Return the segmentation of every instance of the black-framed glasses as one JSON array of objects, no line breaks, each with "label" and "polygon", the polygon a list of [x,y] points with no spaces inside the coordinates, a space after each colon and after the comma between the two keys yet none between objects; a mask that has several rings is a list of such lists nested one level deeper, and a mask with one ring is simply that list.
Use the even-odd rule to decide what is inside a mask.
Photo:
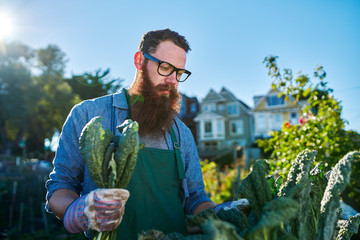
[{"label": "black-framed glasses", "polygon": [[158,63],[158,66],[157,71],[160,75],[165,76],[170,76],[175,70],[176,72],[176,80],[179,82],[184,82],[191,74],[191,72],[187,70],[183,69],[176,68],[176,67],[169,63],[164,61],[162,61],[146,53],[143,53],[144,57],[148,59]]}]

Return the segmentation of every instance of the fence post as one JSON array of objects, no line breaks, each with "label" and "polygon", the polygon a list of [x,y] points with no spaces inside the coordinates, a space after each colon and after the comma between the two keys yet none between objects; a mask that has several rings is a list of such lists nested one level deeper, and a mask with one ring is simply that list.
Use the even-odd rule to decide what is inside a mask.
[{"label": "fence post", "polygon": [[9,228],[10,232],[12,230],[12,226],[14,211],[16,200],[17,184],[18,184],[17,181],[14,181],[13,184],[12,201],[10,208],[9,217]]},{"label": "fence post", "polygon": [[23,220],[24,206],[24,202],[21,202],[20,209],[19,219],[18,226],[18,230],[21,234],[22,230]]},{"label": "fence post", "polygon": [[46,233],[48,233],[48,224],[46,214],[45,207],[45,203],[43,202],[41,203],[42,207],[41,210],[42,208],[42,213],[44,225]]},{"label": "fence post", "polygon": [[35,232],[34,221],[33,205],[33,199],[30,195],[29,200],[29,213],[30,217],[29,215],[30,223],[30,230],[32,234]]}]

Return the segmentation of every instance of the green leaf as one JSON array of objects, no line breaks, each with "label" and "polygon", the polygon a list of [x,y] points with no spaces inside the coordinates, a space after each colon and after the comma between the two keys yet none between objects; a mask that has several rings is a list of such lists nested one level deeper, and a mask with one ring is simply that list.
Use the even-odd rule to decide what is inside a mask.
[{"label": "green leaf", "polygon": [[101,123],[103,119],[97,116],[93,118],[87,123],[83,129],[80,137],[79,144],[80,153],[89,171],[91,178],[96,185],[100,188],[106,187],[106,183],[103,181],[102,166],[106,150],[112,140],[113,136],[112,132],[108,130],[104,130]]}]

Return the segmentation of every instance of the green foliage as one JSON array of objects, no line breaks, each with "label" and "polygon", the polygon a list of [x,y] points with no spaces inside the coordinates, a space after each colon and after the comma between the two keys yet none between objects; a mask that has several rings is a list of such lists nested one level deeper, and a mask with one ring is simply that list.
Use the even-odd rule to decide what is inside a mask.
[{"label": "green foliage", "polygon": [[[260,221],[259,222],[248,235],[248,239],[277,239],[279,233],[282,229],[277,229],[285,222],[290,222],[297,214],[299,210],[299,204],[297,201],[290,198],[282,197],[284,198],[277,198],[269,202],[264,206]],[[283,210],[286,209],[286,211]]]},{"label": "green foliage", "polygon": [[[275,175],[286,176],[290,169],[291,163],[298,153],[306,149],[311,149],[317,151],[315,163],[323,162],[325,168],[329,170],[336,164],[337,160],[347,153],[354,150],[360,150],[360,135],[352,131],[346,131],[344,128],[346,121],[342,119],[341,114],[342,109],[339,101],[334,98],[332,94],[333,90],[327,87],[326,74],[322,66],[316,67],[314,71],[312,80],[308,75],[300,74],[295,77],[290,69],[285,69],[282,73],[277,64],[277,57],[271,56],[265,58],[264,62],[269,71],[268,73],[272,79],[272,87],[278,90],[287,98],[291,98],[300,101],[306,100],[302,109],[303,115],[299,120],[299,124],[293,125],[285,122],[280,132],[270,132],[271,139],[257,140],[258,146],[262,148],[264,152],[269,158],[269,163],[271,167],[271,173]],[[360,206],[360,192],[355,190],[360,188],[360,182],[354,179],[351,183],[346,192],[353,207]],[[353,175],[360,175],[360,169],[353,164]]]},{"label": "green foliage", "polygon": [[340,229],[339,234],[336,239],[337,240],[350,240],[353,234],[359,233],[358,232],[360,224],[360,213],[358,213],[358,214],[354,216],[350,216],[348,221],[347,221],[342,225]]},{"label": "green foliage", "polygon": [[79,143],[80,153],[89,171],[92,180],[99,188],[103,188],[108,187],[108,182],[103,182],[103,176],[107,177],[109,173],[104,173],[98,169],[103,169],[103,165],[105,153],[113,138],[113,133],[108,130],[104,130],[101,123],[103,119],[99,117],[95,117],[88,122],[84,128],[81,134]]},{"label": "green foliage", "polygon": [[[52,139],[55,132],[59,132],[70,110],[73,106],[81,101],[80,94],[64,77],[64,73],[67,61],[66,55],[57,45],[50,45],[46,47],[35,50],[27,46],[20,43],[12,42],[14,43],[5,43],[4,50],[0,52],[0,154],[6,155],[27,153],[28,156],[44,158],[44,139]],[[91,92],[88,88],[84,87],[84,91],[89,92],[96,97],[102,94],[116,91],[119,86],[119,81],[112,80],[108,78],[109,69],[101,73],[99,69],[95,74],[84,74],[84,79],[93,81],[96,86]],[[24,151],[19,148],[19,142],[25,142]],[[96,94],[93,92],[102,89]]]},{"label": "green foliage", "polygon": [[[101,123],[103,119],[100,117],[94,117],[83,128],[79,141],[79,145],[80,153],[88,169],[92,180],[100,188],[115,188],[126,189],[135,168],[138,152],[140,148],[139,137],[138,132],[139,128],[138,123],[131,120],[127,120],[117,128],[122,135],[119,137],[114,137],[114,135],[111,131],[103,129]],[[116,239],[117,230],[116,229],[112,231],[100,232],[95,232],[93,239]]]},{"label": "green foliage", "polygon": [[27,93],[35,90],[35,88],[27,62],[32,59],[34,54],[32,50],[28,47],[19,43],[11,43],[5,45],[5,52],[0,52],[0,147],[1,151],[0,154],[9,154],[12,149],[16,147],[23,138],[27,130],[30,126],[28,119],[32,116],[30,103],[33,96]]},{"label": "green foliage", "polygon": [[331,172],[321,203],[321,213],[319,221],[319,226],[318,239],[329,239],[333,234],[336,222],[338,216],[336,211],[340,205],[340,195],[350,181],[351,167],[352,162],[360,158],[360,152],[350,152],[341,159],[334,167]]},{"label": "green foliage", "polygon": [[[79,97],[74,94],[70,86],[64,81],[64,70],[66,62],[66,55],[55,45],[51,45],[37,50],[36,59],[37,66],[40,71],[38,75],[32,77],[36,90],[28,93],[34,96],[31,103],[32,105],[32,115],[29,120],[32,127],[28,129],[27,150],[31,152],[43,151],[44,141],[45,138],[51,139],[54,133],[60,130],[71,108],[80,101]],[[34,155],[39,157],[39,154]]]},{"label": "green foliage", "polygon": [[183,236],[182,234],[176,233],[165,234],[160,231],[156,230],[151,230],[144,232],[139,235],[139,240],[198,240],[242,240],[243,238],[236,233],[235,227],[231,224],[225,221],[215,218],[204,219],[204,223],[202,226],[202,234],[195,235]]},{"label": "green foliage", "polygon": [[207,160],[200,161],[201,165],[202,173],[205,186],[205,191],[209,196],[212,201],[219,203],[230,200],[234,194],[232,188],[233,184],[236,179],[236,175],[237,173],[235,169],[230,168],[227,166],[221,171],[215,162],[210,162]]},{"label": "green foliage", "polygon": [[217,216],[222,220],[230,223],[234,225],[238,234],[243,237],[243,236],[247,234],[249,229],[249,225],[247,217],[245,213],[244,213],[240,210],[236,208],[231,208],[233,209],[226,210],[226,211],[222,209],[217,213]]},{"label": "green foliage", "polygon": [[74,92],[79,95],[82,100],[84,100],[99,97],[107,94],[116,92],[120,87],[120,83],[124,80],[118,79],[111,79],[109,75],[111,69],[107,69],[103,72],[99,69],[95,71],[95,74],[90,73],[86,73],[82,75],[73,75],[70,79],[66,79],[66,81],[71,87]]},{"label": "green foliage", "polygon": [[238,191],[241,197],[248,199],[251,204],[253,212],[256,222],[259,221],[262,214],[262,210],[266,203],[270,201],[273,197],[270,186],[266,178],[267,173],[269,169],[267,163],[263,160],[257,160],[254,165],[251,174],[247,175],[249,176],[243,180],[240,187]]},{"label": "green foliage", "polygon": [[[238,239],[255,240],[266,239],[270,240],[287,239],[301,239],[312,240],[333,239],[336,234],[334,228],[338,221],[338,215],[340,203],[339,195],[350,181],[351,164],[360,157],[360,152],[351,152],[346,155],[331,169],[330,174],[325,174],[322,163],[314,165],[316,151],[305,150],[298,154],[287,176],[287,180],[278,187],[276,183],[280,184],[281,180],[273,181],[268,177],[269,167],[264,160],[257,160],[251,172],[244,180],[239,188],[242,197],[247,197],[251,206],[251,210],[249,214],[238,209],[220,210],[217,214],[211,207],[193,216],[187,216],[188,226],[197,227],[202,230],[202,234],[187,237],[176,234],[176,238],[170,238],[169,234],[162,234],[163,239],[191,239],[196,236],[196,239]],[[350,238],[357,229],[359,224],[358,216],[345,221],[337,239]],[[275,185],[279,190],[275,196],[270,189],[275,189]],[[148,232],[141,235],[143,237],[149,236]],[[316,188],[312,185],[321,185]],[[141,238],[145,240],[154,238]],[[328,175],[330,180],[325,180]],[[158,234],[162,232],[154,231]]]},{"label": "green foliage", "polygon": [[61,50],[58,46],[49,44],[46,48],[42,48],[37,50],[37,58],[38,66],[42,71],[44,75],[54,75],[63,76],[66,63],[67,62],[65,53],[61,51]]},{"label": "green foliage", "polygon": [[28,92],[34,90],[34,85],[32,81],[30,72],[25,65],[20,62],[13,61],[0,62],[0,136],[1,134],[0,145],[3,154],[9,153],[10,149],[18,145],[21,140],[24,136],[26,131],[30,126],[28,119],[32,116],[29,102],[31,102],[32,95],[27,94]]}]

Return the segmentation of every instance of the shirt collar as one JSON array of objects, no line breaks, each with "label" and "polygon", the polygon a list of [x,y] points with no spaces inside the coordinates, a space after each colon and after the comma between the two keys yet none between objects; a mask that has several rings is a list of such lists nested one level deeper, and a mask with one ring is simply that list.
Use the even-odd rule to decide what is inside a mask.
[{"label": "shirt collar", "polygon": [[127,109],[129,108],[127,103],[125,93],[124,88],[123,88],[118,91],[118,92],[113,95],[113,106],[119,108],[123,109]]}]

